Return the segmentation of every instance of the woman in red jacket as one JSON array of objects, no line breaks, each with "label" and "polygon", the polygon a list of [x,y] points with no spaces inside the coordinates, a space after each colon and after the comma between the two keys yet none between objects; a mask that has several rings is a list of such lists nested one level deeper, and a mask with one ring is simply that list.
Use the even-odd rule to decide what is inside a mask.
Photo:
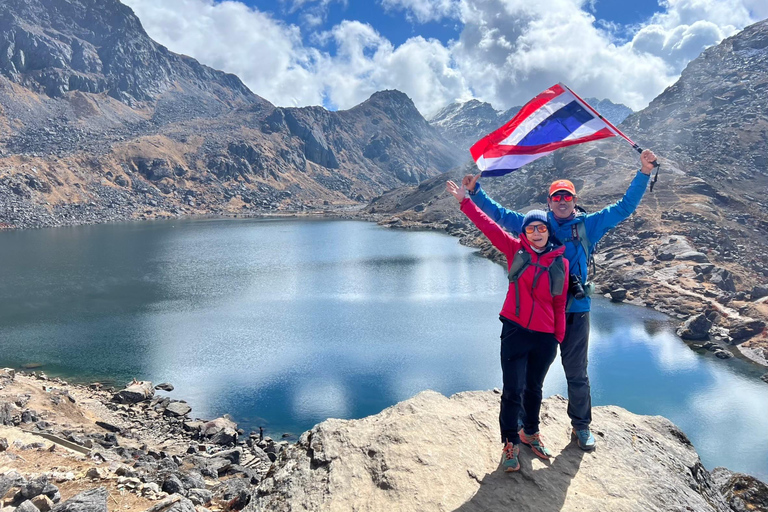
[{"label": "woman in red jacket", "polygon": [[[520,467],[518,459],[520,442],[530,446],[536,455],[549,460],[551,453],[542,442],[539,432],[539,414],[541,405],[543,380],[557,353],[557,344],[563,340],[565,329],[565,310],[567,298],[568,261],[563,258],[564,246],[552,236],[546,213],[540,210],[529,211],[522,224],[523,235],[518,239],[506,232],[478,208],[465,194],[465,189],[450,180],[446,188],[459,202],[463,212],[507,258],[510,284],[500,316],[503,325],[501,335],[501,359],[503,378],[503,388],[501,400],[500,424],[505,471],[518,471]],[[523,411],[523,428],[518,432],[518,419]]]}]

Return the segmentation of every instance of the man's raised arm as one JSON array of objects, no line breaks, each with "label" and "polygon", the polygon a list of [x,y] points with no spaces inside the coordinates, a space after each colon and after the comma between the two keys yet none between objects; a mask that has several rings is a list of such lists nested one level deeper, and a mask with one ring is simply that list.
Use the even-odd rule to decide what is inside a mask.
[{"label": "man's raised arm", "polygon": [[597,212],[588,215],[585,221],[585,226],[591,243],[595,244],[608,231],[630,216],[637,208],[646,190],[656,157],[651,150],[645,150],[641,155],[641,168],[633,179],[623,197],[615,203],[608,206]]},{"label": "man's raised arm", "polygon": [[474,175],[469,174],[462,179],[462,184],[469,193],[471,200],[489,217],[509,232],[514,233],[520,233],[524,216],[517,212],[504,208],[489,197],[482,189],[479,182],[480,174]]}]

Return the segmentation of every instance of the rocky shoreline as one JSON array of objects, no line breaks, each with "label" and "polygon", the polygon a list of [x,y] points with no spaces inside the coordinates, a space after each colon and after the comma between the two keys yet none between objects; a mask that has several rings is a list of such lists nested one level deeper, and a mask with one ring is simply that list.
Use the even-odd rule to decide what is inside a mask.
[{"label": "rocky shoreline", "polygon": [[[119,392],[102,388],[100,384],[76,385],[38,373],[25,373],[3,368],[0,372],[0,509],[4,512],[70,512],[107,510],[192,512],[241,510],[250,502],[251,489],[263,479],[280,453],[288,447],[288,441],[277,442],[256,432],[246,434],[227,416],[207,421],[192,419],[190,407],[183,401],[155,393],[155,388],[149,382],[135,382]],[[160,384],[158,390],[173,390],[170,384]]]},{"label": "rocky shoreline", "polygon": [[[34,373],[2,369],[0,373],[0,511],[5,512],[254,512],[284,510],[503,510],[512,506],[531,511],[560,510],[668,510],[672,502],[682,510],[729,512],[768,511],[768,485],[752,477],[720,468],[708,473],[685,435],[665,418],[634,415],[618,407],[595,407],[596,433],[608,449],[597,454],[581,452],[570,439],[563,397],[547,398],[542,409],[542,430],[556,454],[553,464],[546,464],[524,453],[522,474],[511,477],[499,468],[496,419],[499,391],[465,392],[447,398],[429,390],[363,420],[326,420],[302,435],[297,443],[276,442],[253,431],[247,435],[227,416],[208,421],[191,419],[189,405],[168,395],[173,385],[134,381],[121,390],[105,389],[100,384],[80,385]],[[553,490],[540,500],[525,499],[544,484]],[[451,432],[451,436],[434,436],[439,431]]]}]

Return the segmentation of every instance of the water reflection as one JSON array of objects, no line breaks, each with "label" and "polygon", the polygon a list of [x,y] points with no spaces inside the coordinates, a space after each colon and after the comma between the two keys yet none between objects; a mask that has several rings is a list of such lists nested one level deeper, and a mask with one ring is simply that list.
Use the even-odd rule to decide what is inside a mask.
[{"label": "water reflection", "polygon": [[[428,388],[448,394],[471,389],[500,387],[498,313],[506,291],[506,272],[449,237],[429,232],[398,232],[359,222],[212,220],[131,224],[0,233],[0,365],[18,366],[32,361],[44,363],[46,372],[89,380],[112,379],[124,382],[135,376],[174,383],[174,396],[189,400],[194,416],[208,418],[231,412],[246,429],[264,425],[271,434],[298,433],[329,417],[356,418],[372,414]],[[720,464],[768,479],[768,386],[753,377],[760,370],[740,360],[718,361],[710,354],[696,354],[675,336],[667,318],[648,310],[597,300],[593,311],[590,366],[594,405],[617,404],[639,414],[662,414],[678,424],[690,436],[708,469]],[[567,394],[563,370],[557,359],[545,382],[545,394]]]}]

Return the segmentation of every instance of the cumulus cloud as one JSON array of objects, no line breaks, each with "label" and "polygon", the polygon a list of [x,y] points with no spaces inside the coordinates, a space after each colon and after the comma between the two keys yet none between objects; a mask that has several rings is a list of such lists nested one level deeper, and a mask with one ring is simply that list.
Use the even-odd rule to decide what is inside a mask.
[{"label": "cumulus cloud", "polygon": [[338,3],[345,7],[348,5],[348,0],[280,0],[284,3],[288,3],[288,12],[292,13],[301,10],[300,18],[303,25],[313,29],[325,23],[330,5],[334,3]]},{"label": "cumulus cloud", "polygon": [[[380,89],[395,88],[409,95],[423,114],[430,115],[449,102],[475,97],[502,109],[521,104],[560,80],[584,95],[607,98],[639,110],[675,80],[685,65],[708,46],[713,45],[751,23],[768,16],[768,3],[763,0],[667,0],[661,3],[661,11],[637,26],[621,28],[595,19],[593,0],[379,0],[379,5],[390,13],[403,12],[409,20],[421,23],[450,20],[463,26],[457,40],[444,43],[417,35],[396,47],[369,24],[346,20],[329,29],[302,37],[301,29],[236,1],[192,0],[126,0],[140,18],[151,36],[174,51],[191,55],[205,64],[237,74],[254,92],[279,105],[303,105],[320,104],[341,109],[350,108]],[[284,0],[288,10],[303,9],[302,27],[310,31],[324,24],[329,5],[347,0]]]},{"label": "cumulus cloud", "polygon": [[661,57],[670,65],[675,73],[679,73],[689,61],[695,58],[706,48],[734,34],[744,27],[768,16],[768,3],[763,1],[745,0],[668,0],[661,5],[667,10],[656,14],[643,26],[635,34],[631,44],[634,50]]},{"label": "cumulus cloud", "polygon": [[127,0],[126,2],[136,13],[150,37],[175,52],[191,56],[206,65],[238,75],[252,91],[274,103],[291,106],[322,104],[323,94],[312,70],[319,51],[304,46],[299,28],[285,23],[237,1],[215,2],[211,0]]},{"label": "cumulus cloud", "polygon": [[457,98],[469,98],[469,92],[460,73],[452,67],[450,50],[434,39],[428,40],[421,37],[412,38],[396,48],[369,25],[346,20],[322,36],[326,41],[330,40],[336,47],[335,57],[326,56],[317,66],[323,70],[323,78],[330,102],[340,108],[347,108],[367,99],[374,92],[384,89],[396,89],[406,92],[423,113],[433,113],[443,106]]},{"label": "cumulus cloud", "polygon": [[445,18],[457,18],[460,11],[460,3],[456,0],[381,0],[381,4],[387,11],[405,11],[410,19],[423,23],[434,21],[439,21]]}]

